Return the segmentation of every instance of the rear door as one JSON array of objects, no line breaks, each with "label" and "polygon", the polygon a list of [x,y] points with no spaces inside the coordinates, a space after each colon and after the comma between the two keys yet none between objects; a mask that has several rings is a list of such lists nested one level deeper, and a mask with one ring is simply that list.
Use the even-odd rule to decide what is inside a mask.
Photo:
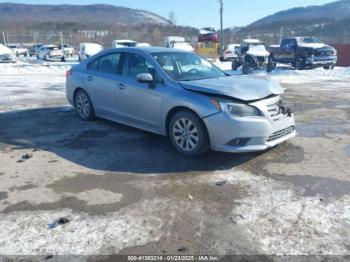
[{"label": "rear door", "polygon": [[87,73],[84,80],[95,110],[96,114],[108,118],[114,118],[117,113],[117,93],[118,87],[123,78],[122,73],[122,52],[114,52],[102,56],[94,60],[88,64],[87,69]]},{"label": "rear door", "polygon": [[[123,117],[124,121],[136,126],[150,130],[159,130],[161,125],[160,121],[161,117],[163,96],[165,90],[165,86],[153,66],[151,62],[144,57],[138,54],[129,52],[131,53],[125,53],[123,72],[124,78],[118,90],[118,100],[117,98],[118,113]],[[137,81],[137,75],[141,73],[151,73],[155,81],[153,84],[145,83],[141,83]]]}]

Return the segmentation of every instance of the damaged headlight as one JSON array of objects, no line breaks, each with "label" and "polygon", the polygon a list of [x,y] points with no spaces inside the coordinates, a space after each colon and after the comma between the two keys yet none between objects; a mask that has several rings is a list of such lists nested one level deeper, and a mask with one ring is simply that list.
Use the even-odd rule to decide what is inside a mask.
[{"label": "damaged headlight", "polygon": [[234,103],[229,103],[226,105],[229,113],[235,116],[241,117],[252,116],[260,116],[260,113],[257,108],[254,107],[249,105]]},{"label": "damaged headlight", "polygon": [[261,116],[260,112],[256,107],[241,103],[236,103],[228,101],[222,101],[215,99],[211,98],[211,102],[218,110],[227,112],[228,113],[234,116],[238,117],[257,116]]}]

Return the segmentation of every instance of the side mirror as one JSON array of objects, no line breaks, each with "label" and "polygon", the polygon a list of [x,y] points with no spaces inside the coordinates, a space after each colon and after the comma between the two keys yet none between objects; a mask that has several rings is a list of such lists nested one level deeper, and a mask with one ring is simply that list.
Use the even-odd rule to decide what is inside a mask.
[{"label": "side mirror", "polygon": [[153,77],[150,73],[140,73],[142,74],[138,74],[137,77],[137,81],[141,83],[152,83],[154,82]]}]

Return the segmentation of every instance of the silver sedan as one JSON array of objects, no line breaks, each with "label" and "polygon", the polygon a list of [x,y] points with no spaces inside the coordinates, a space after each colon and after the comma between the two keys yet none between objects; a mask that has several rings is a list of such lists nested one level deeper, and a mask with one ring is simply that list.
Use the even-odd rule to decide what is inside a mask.
[{"label": "silver sedan", "polygon": [[75,107],[79,116],[84,120],[91,120],[98,117],[135,127],[169,137],[174,147],[184,155],[198,155],[209,149],[227,152],[239,152],[260,151],[276,145],[296,135],[294,117],[291,111],[283,103],[281,97],[283,90],[277,83],[257,78],[231,76],[224,72],[208,61],[195,54],[179,50],[162,48],[121,48],[106,50],[73,67],[67,73],[66,89],[68,101]]}]

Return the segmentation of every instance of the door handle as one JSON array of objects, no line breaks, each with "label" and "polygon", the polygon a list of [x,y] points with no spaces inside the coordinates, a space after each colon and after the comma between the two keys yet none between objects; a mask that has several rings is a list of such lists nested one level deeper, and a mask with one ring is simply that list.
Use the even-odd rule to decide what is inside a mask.
[{"label": "door handle", "polygon": [[127,87],[123,84],[118,84],[119,89],[122,90],[126,88]]},{"label": "door handle", "polygon": [[93,79],[93,77],[92,76],[88,76],[87,79],[88,81],[92,81]]}]

